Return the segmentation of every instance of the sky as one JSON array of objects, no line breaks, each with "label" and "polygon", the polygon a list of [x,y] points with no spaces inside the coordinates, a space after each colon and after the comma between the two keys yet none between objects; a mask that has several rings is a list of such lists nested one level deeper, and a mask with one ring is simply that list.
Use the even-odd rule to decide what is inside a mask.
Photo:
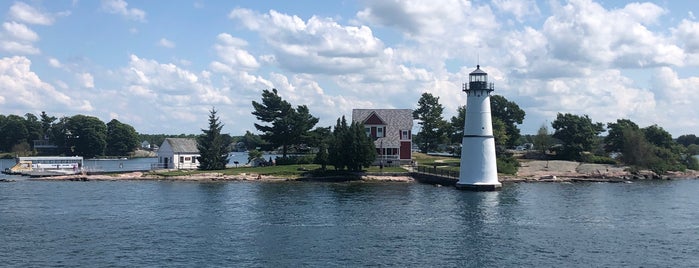
[{"label": "sky", "polygon": [[440,98],[446,120],[455,115],[458,107],[466,104],[466,94],[460,90],[478,63],[488,74],[497,94],[517,103],[527,114],[520,128],[523,134],[535,134],[541,126],[549,126],[559,112],[588,116],[595,122],[606,123],[628,118],[642,127],[658,124],[674,136],[699,133],[699,6],[693,1],[656,0],[646,2],[587,0],[504,0],[482,1],[450,0],[409,1],[398,0],[372,1],[217,1],[195,0],[159,1],[115,0],[11,0],[0,2],[0,114],[46,113],[58,117],[80,114],[95,116],[106,122],[115,119],[133,126],[141,134],[199,134],[208,124],[209,111],[215,107],[224,126],[223,132],[241,136],[246,130],[256,133],[251,101],[261,101],[262,90],[276,88],[280,96],[295,106],[307,105],[312,115],[320,118],[318,126],[331,126],[343,115],[350,119],[352,108],[415,109],[420,96],[426,92]]}]

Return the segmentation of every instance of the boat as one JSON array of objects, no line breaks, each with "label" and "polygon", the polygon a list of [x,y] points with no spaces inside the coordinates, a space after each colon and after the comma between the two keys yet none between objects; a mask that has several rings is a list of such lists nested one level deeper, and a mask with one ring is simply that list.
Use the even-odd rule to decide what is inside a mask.
[{"label": "boat", "polygon": [[79,173],[82,169],[83,165],[83,157],[79,156],[71,156],[67,157],[59,156],[41,156],[37,157],[16,157],[17,162],[13,167],[5,169],[2,173],[13,175],[30,175],[39,173],[44,174],[53,174],[58,175]]}]

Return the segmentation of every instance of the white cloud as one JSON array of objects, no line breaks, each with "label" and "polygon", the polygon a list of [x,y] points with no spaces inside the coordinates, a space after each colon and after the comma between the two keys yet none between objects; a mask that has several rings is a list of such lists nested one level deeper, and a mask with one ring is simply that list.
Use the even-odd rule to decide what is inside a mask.
[{"label": "white cloud", "polygon": [[690,21],[685,19],[681,21],[681,22],[677,27],[672,29],[673,34],[677,40],[677,42],[681,44],[687,53],[699,54],[699,22]]},{"label": "white cloud", "polygon": [[285,68],[295,72],[306,73],[340,73],[353,72],[372,67],[373,63],[371,58],[378,56],[382,52],[383,44],[378,38],[374,37],[371,29],[365,26],[343,26],[328,18],[321,18],[314,16],[305,21],[296,16],[291,16],[272,10],[267,14],[260,14],[247,9],[235,9],[228,14],[230,18],[239,21],[250,30],[257,31],[267,44],[274,49],[276,62]]},{"label": "white cloud", "polygon": [[31,6],[23,2],[15,2],[10,8],[8,16],[9,17],[25,23],[43,25],[50,25],[54,23],[54,19],[52,15],[42,12]]},{"label": "white cloud", "polygon": [[83,111],[89,111],[90,105],[88,101],[73,100],[71,97],[57,90],[51,85],[41,80],[38,75],[31,70],[31,62],[28,58],[19,56],[0,58],[0,82],[3,86],[0,96],[4,101],[4,108],[9,110],[16,111],[17,114],[23,114],[29,111],[41,109],[50,110],[51,107],[59,106],[64,109]]},{"label": "white cloud", "polygon": [[666,64],[683,65],[683,54],[682,50],[661,34],[652,32],[647,26],[656,22],[666,11],[651,3],[638,4],[632,3],[621,9],[609,10],[604,9],[600,4],[585,0],[576,0],[568,2],[565,6],[553,6],[553,16],[548,18],[544,24],[543,31],[549,41],[549,45],[553,58],[584,65],[604,66],[608,65],[624,68],[632,68],[665,65]]},{"label": "white cloud", "polygon": [[55,68],[61,68],[63,66],[61,62],[58,59],[54,58],[49,58],[49,65]]},{"label": "white cloud", "polygon": [[113,14],[117,14],[123,16],[128,19],[142,22],[146,22],[146,12],[140,9],[134,8],[128,8],[128,3],[123,0],[102,0],[102,9],[109,13]]},{"label": "white cloud", "polygon": [[255,58],[247,51],[242,48],[248,45],[245,40],[234,37],[226,33],[222,33],[217,36],[217,43],[214,47],[220,59],[226,63],[230,68],[251,70],[252,69],[256,69],[260,67],[260,65]]},{"label": "white cloud", "polygon": [[540,11],[535,1],[531,0],[494,0],[493,5],[503,12],[512,13],[519,22],[523,21],[525,17],[539,15]]},{"label": "white cloud", "polygon": [[81,73],[77,74],[77,77],[79,81],[81,86],[85,88],[94,88],[94,80],[93,76],[89,73],[88,73],[84,72],[86,73]]},{"label": "white cloud", "polygon": [[39,54],[40,50],[34,46],[34,42],[39,40],[38,34],[30,29],[24,24],[12,21],[10,22],[4,22],[2,26],[2,30],[0,33],[0,51],[4,51],[13,54],[25,54],[30,55]]},{"label": "white cloud", "polygon": [[173,48],[175,47],[175,43],[167,39],[163,38],[161,38],[158,43],[158,46],[168,48]]}]

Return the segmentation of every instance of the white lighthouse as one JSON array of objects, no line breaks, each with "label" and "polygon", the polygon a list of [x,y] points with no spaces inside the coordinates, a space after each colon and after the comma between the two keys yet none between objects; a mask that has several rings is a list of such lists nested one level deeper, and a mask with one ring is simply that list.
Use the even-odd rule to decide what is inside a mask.
[{"label": "white lighthouse", "polygon": [[498,181],[497,172],[496,157],[491,115],[490,94],[494,89],[493,83],[488,83],[487,74],[477,64],[477,68],[469,74],[469,83],[463,85],[463,91],[467,93],[467,100],[464,130],[464,135],[462,139],[462,146],[460,166],[460,175],[456,187],[462,189],[485,191],[497,190],[503,185]]}]

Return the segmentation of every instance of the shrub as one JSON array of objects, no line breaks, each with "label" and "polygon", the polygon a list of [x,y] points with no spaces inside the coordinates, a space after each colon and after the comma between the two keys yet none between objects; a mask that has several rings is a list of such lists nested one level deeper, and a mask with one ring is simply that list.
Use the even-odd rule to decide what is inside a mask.
[{"label": "shrub", "polygon": [[511,156],[502,156],[504,157],[497,158],[496,161],[497,165],[497,169],[499,173],[514,175],[517,173],[519,167],[519,163],[515,157]]}]

